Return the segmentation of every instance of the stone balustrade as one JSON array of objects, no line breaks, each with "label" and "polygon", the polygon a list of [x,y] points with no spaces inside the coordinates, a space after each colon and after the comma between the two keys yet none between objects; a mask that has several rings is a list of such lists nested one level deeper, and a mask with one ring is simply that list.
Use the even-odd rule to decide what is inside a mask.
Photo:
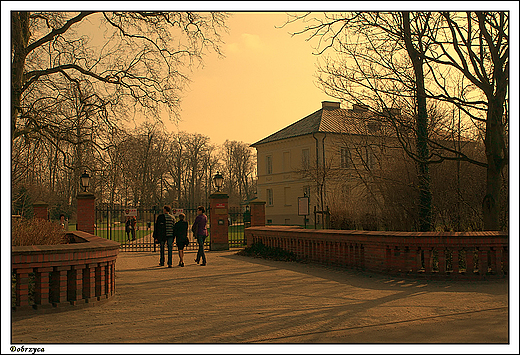
[{"label": "stone balustrade", "polygon": [[119,248],[119,243],[101,238],[82,231],[67,232],[68,244],[21,246],[12,246],[11,260],[13,281],[12,308],[15,312],[34,309],[43,311],[91,304],[108,299],[115,294],[115,263]]},{"label": "stone balustrade", "polygon": [[397,232],[330,230],[313,230],[290,227],[251,227],[246,229],[247,246],[260,242],[267,246],[280,248],[294,253],[300,257],[314,263],[327,264],[396,275],[432,278],[482,278],[507,275],[509,267],[508,242],[509,233],[496,231],[480,232]]}]

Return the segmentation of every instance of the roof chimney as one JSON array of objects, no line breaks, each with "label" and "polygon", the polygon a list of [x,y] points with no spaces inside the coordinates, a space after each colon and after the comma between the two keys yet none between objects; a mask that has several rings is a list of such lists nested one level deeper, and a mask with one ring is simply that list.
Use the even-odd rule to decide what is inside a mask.
[{"label": "roof chimney", "polygon": [[340,107],[340,102],[324,101],[322,101],[322,109],[339,109]]},{"label": "roof chimney", "polygon": [[353,107],[353,112],[367,112],[369,109],[368,105],[358,104],[354,104]]}]

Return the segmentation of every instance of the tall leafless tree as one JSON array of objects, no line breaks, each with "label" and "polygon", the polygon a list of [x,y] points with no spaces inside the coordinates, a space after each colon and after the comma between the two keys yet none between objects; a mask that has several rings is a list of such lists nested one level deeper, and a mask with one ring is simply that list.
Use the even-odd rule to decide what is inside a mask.
[{"label": "tall leafless tree", "polygon": [[[502,185],[500,176],[507,161],[507,98],[508,76],[508,13],[411,13],[353,12],[344,14],[325,14],[321,16],[314,14],[296,15],[294,21],[304,20],[305,28],[296,34],[307,33],[310,39],[318,40],[318,52],[324,59],[319,70],[321,74],[318,80],[328,94],[354,104],[365,104],[384,119],[392,123],[405,151],[418,163],[421,190],[422,230],[429,229],[427,204],[429,198],[427,164],[453,160],[465,161],[486,168],[488,185],[482,211],[485,229],[498,229],[499,192]],[[426,100],[453,105],[458,109],[480,129],[482,122],[486,122],[486,127],[482,129],[488,163],[475,159],[429,135],[431,131],[431,118],[426,116]],[[456,83],[463,76],[468,77],[474,93],[471,97],[457,96]],[[414,131],[415,143],[411,142],[404,133]],[[404,115],[394,115],[390,109],[400,107]],[[329,56],[323,56],[328,49]]]}]

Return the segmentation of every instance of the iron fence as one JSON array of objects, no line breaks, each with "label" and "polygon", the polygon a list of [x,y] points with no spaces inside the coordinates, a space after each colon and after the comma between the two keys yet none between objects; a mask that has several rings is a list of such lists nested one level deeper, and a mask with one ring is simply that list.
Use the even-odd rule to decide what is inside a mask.
[{"label": "iron fence", "polygon": [[[158,215],[163,211],[155,208],[136,208],[136,226],[134,232],[127,233],[125,230],[125,223],[129,209],[97,206],[96,211],[95,235],[100,237],[119,242],[121,251],[139,252],[144,251],[154,252],[159,250],[159,246],[154,243],[153,234],[155,222]],[[245,229],[249,224],[247,215],[244,222],[244,213],[238,208],[230,208],[228,216],[228,225],[229,247],[241,247],[246,245],[245,234]],[[185,219],[191,227],[197,215],[197,208],[190,209],[182,209],[182,213],[186,215]],[[190,230],[188,234],[190,243],[184,250],[198,250],[198,245]],[[210,249],[210,237],[205,240],[205,249]],[[181,210],[173,209],[171,214],[178,215]],[[208,207],[205,211],[209,218],[210,211]],[[212,233],[210,224],[208,227],[208,234]]]},{"label": "iron fence", "polygon": [[247,217],[247,213],[242,212],[241,208],[237,207],[232,207],[228,209],[228,237],[229,247],[241,247],[246,245],[245,233],[245,229],[250,225],[250,221]]}]

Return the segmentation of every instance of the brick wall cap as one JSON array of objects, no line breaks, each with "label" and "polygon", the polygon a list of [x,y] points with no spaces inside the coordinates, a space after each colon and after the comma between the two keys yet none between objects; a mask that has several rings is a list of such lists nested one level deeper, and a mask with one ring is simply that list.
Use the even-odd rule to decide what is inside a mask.
[{"label": "brick wall cap", "polygon": [[229,198],[229,195],[225,193],[219,192],[215,192],[208,196],[212,199],[222,199]]},{"label": "brick wall cap", "polygon": [[266,204],[266,201],[261,200],[257,199],[250,201],[249,204],[256,205]]},{"label": "brick wall cap", "polygon": [[78,193],[76,197],[78,199],[95,199],[95,195],[93,193],[89,193],[81,192],[82,193]]},{"label": "brick wall cap", "polygon": [[354,230],[343,230],[321,229],[303,229],[303,227],[297,226],[257,226],[246,228],[253,230],[262,230],[269,231],[282,230],[287,231],[294,230],[299,232],[310,233],[337,234],[348,234],[378,236],[410,237],[475,237],[479,238],[490,237],[509,237],[509,233],[504,231],[486,231],[464,232],[412,232],[390,231],[376,231]]},{"label": "brick wall cap", "polygon": [[55,254],[74,252],[96,251],[105,250],[114,250],[118,252],[120,246],[119,242],[109,240],[81,231],[74,231],[66,233],[74,235],[87,241],[84,243],[61,244],[51,245],[42,245],[20,246],[12,246],[12,255],[26,255],[36,253],[46,254],[57,253]]}]

